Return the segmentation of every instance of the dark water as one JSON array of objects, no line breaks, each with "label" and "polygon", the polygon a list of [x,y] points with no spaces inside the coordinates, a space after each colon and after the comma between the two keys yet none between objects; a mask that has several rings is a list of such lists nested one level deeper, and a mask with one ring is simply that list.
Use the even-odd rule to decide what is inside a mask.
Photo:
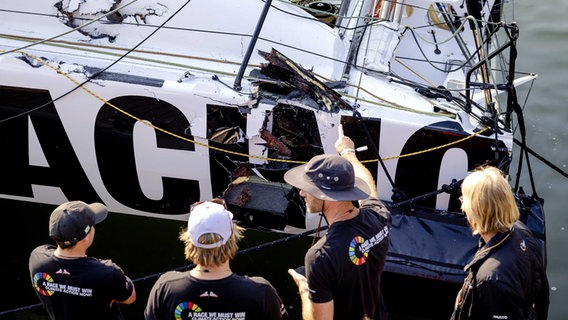
[{"label": "dark water", "polygon": [[[530,91],[531,95],[524,107],[528,134],[528,145],[563,170],[568,170],[568,116],[566,78],[568,63],[568,24],[564,13],[568,12],[568,3],[564,0],[535,1],[524,0],[515,2],[515,19],[521,27],[521,34],[518,43],[519,52],[518,71],[538,73],[539,77]],[[129,319],[140,319],[148,292],[156,278],[151,275],[186,265],[182,257],[182,245],[177,239],[178,232],[184,223],[118,215],[112,215],[97,228],[97,238],[89,253],[94,256],[113,259],[136,281],[138,300],[134,305],[122,307]],[[27,272],[27,255],[37,245],[50,242],[47,236],[47,220],[53,207],[41,205],[25,205],[11,201],[0,200],[0,208],[3,219],[4,233],[0,235],[3,246],[1,269],[3,294],[0,303],[0,312],[37,303]],[[568,179],[532,157],[533,170],[537,193],[545,199],[547,222],[548,273],[551,289],[550,319],[564,319],[568,313],[568,274],[565,270],[568,265],[568,258],[565,247],[568,243],[568,215],[565,210],[568,191]],[[311,244],[311,239],[304,238],[256,252],[239,256],[233,263],[233,270],[242,274],[261,274],[275,285],[289,307],[293,319],[297,319],[299,305],[295,287],[285,271],[290,267],[302,265],[302,255]],[[417,315],[416,319],[420,318],[443,319],[451,306],[453,286],[448,284],[433,284],[425,282],[409,282],[405,279],[387,275],[385,283],[395,289],[388,300],[394,308],[393,319],[414,319],[407,315],[400,317],[400,313]],[[241,247],[251,246],[282,237],[282,235],[248,231]],[[47,319],[40,307],[27,311],[22,311],[0,319]],[[522,185],[530,191],[529,177],[525,169]],[[519,92],[521,103],[531,86],[525,85]],[[418,287],[426,288],[422,297],[415,292]]]},{"label": "dark water", "polygon": [[[568,11],[568,3],[564,0],[536,1],[523,0],[516,2],[515,11],[516,19],[521,27],[520,38],[518,42],[519,52],[518,69],[539,74],[539,78],[535,83],[525,109],[529,146],[566,172],[568,168],[568,91],[566,87],[566,73],[568,69],[568,21],[565,16]],[[551,301],[549,319],[565,319],[568,314],[568,273],[567,274],[568,258],[566,247],[568,243],[568,216],[567,211],[568,179],[537,160],[532,159],[537,192],[545,201],[548,259],[547,272],[551,288]],[[526,186],[529,180],[524,179]]]}]

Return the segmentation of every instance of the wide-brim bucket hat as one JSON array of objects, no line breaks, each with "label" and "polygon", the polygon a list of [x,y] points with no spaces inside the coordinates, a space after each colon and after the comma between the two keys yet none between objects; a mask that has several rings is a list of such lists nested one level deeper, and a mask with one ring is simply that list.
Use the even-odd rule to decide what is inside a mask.
[{"label": "wide-brim bucket hat", "polygon": [[338,201],[354,201],[368,198],[370,195],[370,188],[365,181],[355,176],[353,166],[349,161],[338,155],[323,154],[313,157],[307,164],[298,166],[287,171],[284,176],[284,180],[291,185],[308,193],[315,197],[323,200]]}]

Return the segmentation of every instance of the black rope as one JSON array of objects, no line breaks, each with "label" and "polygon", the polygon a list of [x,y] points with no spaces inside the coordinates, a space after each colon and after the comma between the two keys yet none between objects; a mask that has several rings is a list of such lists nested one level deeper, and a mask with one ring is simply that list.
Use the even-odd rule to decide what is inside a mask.
[{"label": "black rope", "polygon": [[387,169],[384,163],[374,142],[374,140],[369,131],[365,123],[362,118],[361,114],[357,111],[353,111],[353,118],[357,120],[357,122],[361,124],[363,128],[368,139],[368,145],[369,143],[371,149],[375,155],[378,159],[380,164],[388,179],[393,189],[395,188],[395,186],[394,182]]},{"label": "black rope", "polygon": [[38,304],[33,304],[28,306],[22,307],[17,308],[5,311],[1,311],[0,314],[0,316],[2,316],[18,312],[31,310],[42,306],[42,303],[36,303]]},{"label": "black rope", "polygon": [[[527,152],[535,157],[541,161],[549,167],[562,175],[566,178],[568,178],[568,173],[564,171],[560,168],[539,154],[529,147],[525,145],[524,147],[526,151]],[[522,146],[522,142],[515,138],[513,140],[516,145]]]},{"label": "black rope", "polygon": [[455,194],[460,190],[460,186],[464,179],[460,180],[453,179],[449,185],[443,184],[440,189],[421,195],[399,202],[395,202],[391,204],[385,203],[385,207],[390,210],[396,208],[404,207],[405,206],[410,205],[417,201],[421,201],[426,199],[437,195],[442,193]]}]

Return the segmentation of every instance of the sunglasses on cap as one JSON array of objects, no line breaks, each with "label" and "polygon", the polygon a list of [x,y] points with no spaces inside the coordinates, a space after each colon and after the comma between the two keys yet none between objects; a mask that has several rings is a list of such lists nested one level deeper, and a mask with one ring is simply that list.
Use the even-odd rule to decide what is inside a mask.
[{"label": "sunglasses on cap", "polygon": [[190,207],[190,212],[197,206],[204,203],[205,202],[210,202],[222,205],[226,209],[228,209],[226,203],[224,199],[220,198],[214,198],[208,201],[200,201],[193,203]]}]

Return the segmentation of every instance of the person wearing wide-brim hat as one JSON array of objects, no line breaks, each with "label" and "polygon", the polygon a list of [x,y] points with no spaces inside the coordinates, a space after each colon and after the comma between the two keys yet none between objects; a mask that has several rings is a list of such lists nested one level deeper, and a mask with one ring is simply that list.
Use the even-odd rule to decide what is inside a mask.
[{"label": "person wearing wide-brim hat", "polygon": [[304,319],[386,319],[387,315],[380,289],[380,281],[388,248],[391,219],[390,213],[377,197],[376,185],[371,173],[357,158],[352,140],[344,135],[340,125],[338,139],[334,147],[340,155],[324,154],[313,157],[307,164],[290,169],[284,176],[285,181],[298,189],[306,204],[306,208],[309,213],[320,213],[326,220],[329,226],[327,233],[313,246],[307,252],[305,258],[305,276],[292,269],[288,271],[298,286],[302,302],[302,314]]}]

